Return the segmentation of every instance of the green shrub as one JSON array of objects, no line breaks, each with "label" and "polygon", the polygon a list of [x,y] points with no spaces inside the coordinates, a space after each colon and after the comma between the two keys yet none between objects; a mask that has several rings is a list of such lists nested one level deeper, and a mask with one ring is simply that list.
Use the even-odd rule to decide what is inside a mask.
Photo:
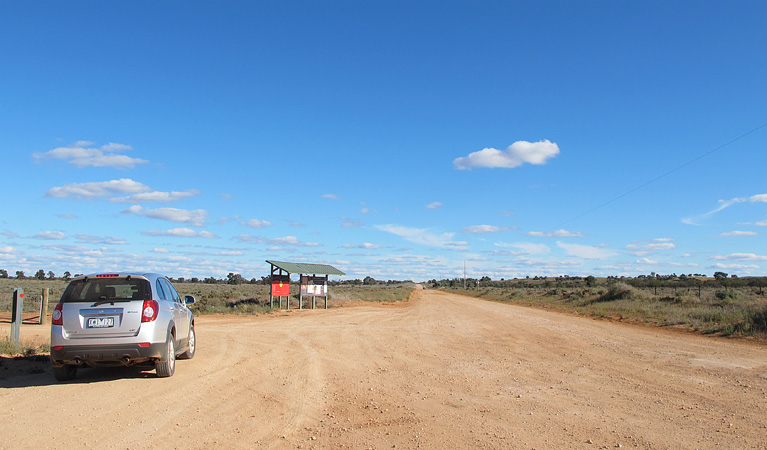
[{"label": "green shrub", "polygon": [[616,283],[611,285],[605,293],[595,299],[594,302],[607,302],[628,299],[638,299],[644,296],[643,294],[635,288],[625,283]]}]

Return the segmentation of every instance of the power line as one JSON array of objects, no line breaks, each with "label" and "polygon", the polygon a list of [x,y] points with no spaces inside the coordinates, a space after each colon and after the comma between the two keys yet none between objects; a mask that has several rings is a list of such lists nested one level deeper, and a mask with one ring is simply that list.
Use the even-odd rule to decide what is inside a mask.
[{"label": "power line", "polygon": [[545,231],[547,232],[552,231],[561,227],[593,212],[606,206],[639,190],[665,177],[682,169],[715,152],[736,142],[741,139],[750,135],[758,131],[763,128],[767,127],[767,122],[728,141],[662,174],[638,186],[615,197],[570,219]]}]

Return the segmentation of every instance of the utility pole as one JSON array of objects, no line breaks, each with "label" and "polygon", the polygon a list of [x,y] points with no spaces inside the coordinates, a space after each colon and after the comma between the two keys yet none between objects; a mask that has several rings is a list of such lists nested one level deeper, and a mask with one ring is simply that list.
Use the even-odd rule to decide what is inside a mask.
[{"label": "utility pole", "polygon": [[464,291],[466,288],[466,262],[464,258],[464,269],[463,286]]}]

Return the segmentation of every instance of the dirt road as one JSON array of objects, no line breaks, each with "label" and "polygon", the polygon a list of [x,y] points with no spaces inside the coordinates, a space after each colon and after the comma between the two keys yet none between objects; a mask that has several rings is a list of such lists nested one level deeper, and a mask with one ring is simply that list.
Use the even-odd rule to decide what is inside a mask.
[{"label": "dirt road", "polygon": [[[419,449],[598,449],[605,448],[684,449],[726,449],[767,448],[767,348],[761,345],[606,322],[484,301],[432,291],[419,291],[410,301],[399,305],[365,306],[272,314],[268,316],[205,316],[197,319],[198,352],[194,360],[178,362],[174,377],[159,380],[152,371],[129,369],[85,369],[73,383],[56,383],[49,372],[0,379],[0,448],[114,448]],[[46,334],[38,328],[24,326],[21,335]]]}]

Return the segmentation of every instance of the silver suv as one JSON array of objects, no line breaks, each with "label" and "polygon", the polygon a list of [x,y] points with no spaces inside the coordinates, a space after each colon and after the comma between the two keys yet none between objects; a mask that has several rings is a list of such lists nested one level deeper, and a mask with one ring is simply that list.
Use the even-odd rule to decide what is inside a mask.
[{"label": "silver suv", "polygon": [[130,365],[148,363],[153,363],[158,377],[170,377],[175,372],[175,358],[190,359],[194,356],[196,345],[193,314],[186,305],[195,303],[195,297],[187,295],[183,301],[167,277],[153,273],[106,273],[77,277],[69,283],[53,312],[51,331],[51,359],[54,377],[61,382],[74,378],[78,367],[89,366]]}]

